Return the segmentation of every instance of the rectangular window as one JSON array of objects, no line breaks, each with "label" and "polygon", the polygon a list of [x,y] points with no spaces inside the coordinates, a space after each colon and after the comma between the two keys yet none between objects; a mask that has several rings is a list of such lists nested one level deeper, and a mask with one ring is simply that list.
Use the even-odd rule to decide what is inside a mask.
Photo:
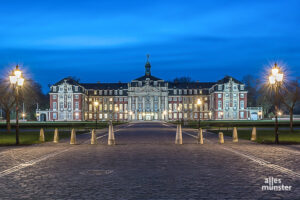
[{"label": "rectangular window", "polygon": [[244,112],[240,112],[240,118],[243,119],[244,119]]},{"label": "rectangular window", "polygon": [[60,110],[63,110],[64,107],[63,102],[60,102]]},{"label": "rectangular window", "polygon": [[53,113],[53,119],[57,119],[57,113]]},{"label": "rectangular window", "polygon": [[57,108],[57,103],[55,102],[53,102],[53,110],[56,110]]},{"label": "rectangular window", "polygon": [[53,99],[57,99],[57,95],[53,95]]},{"label": "rectangular window", "polygon": [[220,99],[218,102],[218,109],[221,110],[222,108],[222,101]]},{"label": "rectangular window", "polygon": [[79,102],[75,102],[75,109],[78,110],[79,108]]},{"label": "rectangular window", "polygon": [[218,85],[218,90],[222,90],[222,85]]},{"label": "rectangular window", "polygon": [[218,96],[218,98],[222,98],[222,94],[219,93]]},{"label": "rectangular window", "polygon": [[75,95],[75,99],[79,99],[79,95]]},{"label": "rectangular window", "polygon": [[172,108],[172,104],[169,104],[169,109],[171,112]]},{"label": "rectangular window", "polygon": [[75,86],[75,90],[77,93],[78,89],[78,86]]},{"label": "rectangular window", "polygon": [[244,109],[244,101],[242,101],[244,100],[240,101],[240,108],[243,109]]},{"label": "rectangular window", "polygon": [[244,93],[240,94],[240,98],[244,98],[244,94],[242,94]]},{"label": "rectangular window", "polygon": [[53,92],[56,92],[57,89],[56,86],[53,86]]},{"label": "rectangular window", "polygon": [[103,117],[103,115],[101,114],[99,114],[99,119],[102,119]]},{"label": "rectangular window", "polygon": [[184,110],[187,110],[187,104],[184,104]]}]

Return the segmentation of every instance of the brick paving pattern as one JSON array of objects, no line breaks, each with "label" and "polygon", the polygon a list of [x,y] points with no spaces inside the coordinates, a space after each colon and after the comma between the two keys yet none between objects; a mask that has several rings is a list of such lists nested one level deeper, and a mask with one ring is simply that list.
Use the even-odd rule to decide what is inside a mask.
[{"label": "brick paving pattern", "polygon": [[[279,199],[300,199],[300,194],[300,170],[299,149],[286,146],[262,145],[247,141],[240,140],[238,144],[231,142],[231,138],[225,136],[225,145],[218,144],[217,135],[204,132],[204,145],[196,144],[196,139],[186,134],[197,135],[196,131],[184,128],[183,145],[174,145],[176,127],[169,124],[155,123],[136,123],[114,128],[120,130],[115,133],[117,146],[107,146],[107,130],[99,130],[96,136],[102,136],[96,145],[89,145],[89,134],[81,135],[78,139],[79,145],[69,145],[67,139],[58,144],[48,143],[30,146],[14,148],[0,148],[0,199],[137,199],[141,200],[148,199]],[[292,186],[292,191],[278,192],[260,190],[266,177],[281,178],[284,185]],[[8,174],[4,175],[3,170],[8,170]],[[263,160],[263,164],[253,160]],[[246,156],[251,156],[252,160]]]}]

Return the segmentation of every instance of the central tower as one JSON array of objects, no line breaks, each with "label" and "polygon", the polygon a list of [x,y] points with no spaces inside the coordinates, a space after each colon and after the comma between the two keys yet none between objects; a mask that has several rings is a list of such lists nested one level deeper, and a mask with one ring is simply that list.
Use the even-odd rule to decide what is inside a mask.
[{"label": "central tower", "polygon": [[145,75],[147,76],[151,76],[151,66],[149,60],[150,55],[148,53],[147,55],[147,61],[145,65]]}]

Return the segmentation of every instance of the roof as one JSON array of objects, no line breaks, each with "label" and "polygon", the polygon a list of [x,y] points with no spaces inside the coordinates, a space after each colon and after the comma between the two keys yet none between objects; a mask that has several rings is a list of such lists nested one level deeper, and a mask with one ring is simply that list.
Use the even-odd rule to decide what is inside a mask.
[{"label": "roof", "polygon": [[67,83],[71,85],[82,85],[80,84],[71,77],[66,77],[68,78],[65,78],[54,84],[53,85],[55,86],[60,85],[66,82]]},{"label": "roof", "polygon": [[210,88],[215,84],[217,83],[214,82],[184,82],[186,83],[180,82],[176,83],[172,82],[169,82],[169,88],[187,89],[201,89]]},{"label": "roof", "polygon": [[155,81],[162,80],[162,79],[155,77],[151,75],[145,75],[140,77],[136,79],[133,80],[142,81],[143,81],[147,79],[148,78],[151,80]]},{"label": "roof", "polygon": [[82,83],[79,85],[81,85],[86,89],[98,89],[96,90],[103,89],[118,89],[123,88],[121,89],[126,89],[128,88],[128,84],[126,83]]},{"label": "roof", "polygon": [[225,76],[224,78],[218,81],[217,80],[217,84],[222,84],[227,83],[231,80],[239,84],[243,84],[243,83],[236,79],[230,76]]}]

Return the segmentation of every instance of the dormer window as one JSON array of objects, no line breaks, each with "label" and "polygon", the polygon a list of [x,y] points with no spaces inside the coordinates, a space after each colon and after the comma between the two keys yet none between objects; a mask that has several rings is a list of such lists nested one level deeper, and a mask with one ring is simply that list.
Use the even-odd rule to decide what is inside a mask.
[{"label": "dormer window", "polygon": [[75,90],[77,93],[78,89],[78,86],[75,86]]},{"label": "dormer window", "polygon": [[94,95],[97,95],[97,90],[94,90]]},{"label": "dormer window", "polygon": [[222,85],[218,85],[218,90],[222,90]]},{"label": "dormer window", "polygon": [[174,90],[174,95],[178,94],[177,93],[177,90],[175,88]]},{"label": "dormer window", "polygon": [[154,86],[157,86],[157,81],[154,81]]},{"label": "dormer window", "polygon": [[102,95],[103,94],[102,90],[99,90],[99,95]]},{"label": "dormer window", "polygon": [[142,82],[140,80],[138,83],[139,88],[140,87],[142,86]]},{"label": "dormer window", "polygon": [[244,90],[244,85],[241,85],[240,88],[242,90]]},{"label": "dormer window", "polygon": [[57,88],[56,86],[53,86],[53,92],[56,92]]},{"label": "dormer window", "polygon": [[119,95],[123,95],[123,90],[120,90],[119,93]]},{"label": "dormer window", "polygon": [[114,95],[118,95],[118,91],[116,90],[114,90]]}]

